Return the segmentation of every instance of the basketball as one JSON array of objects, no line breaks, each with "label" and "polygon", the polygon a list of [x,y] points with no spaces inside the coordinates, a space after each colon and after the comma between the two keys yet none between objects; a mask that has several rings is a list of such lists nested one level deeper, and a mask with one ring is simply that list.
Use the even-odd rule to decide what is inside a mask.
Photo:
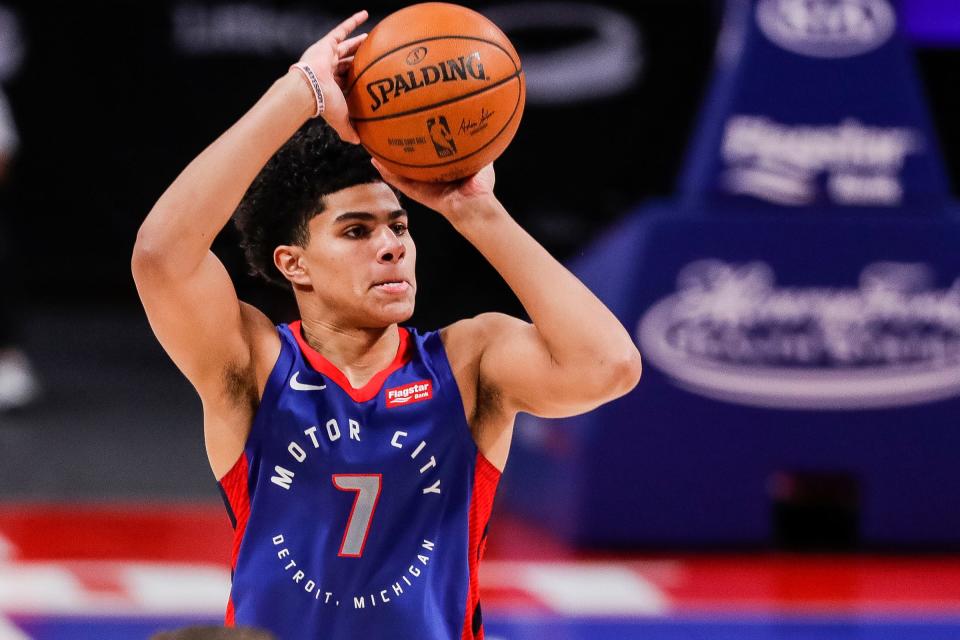
[{"label": "basketball", "polygon": [[345,93],[351,119],[364,147],[394,173],[411,179],[435,182],[451,181],[471,175],[495,159],[506,149],[518,129],[525,102],[525,80],[519,57],[502,30],[475,11],[448,3],[422,3],[399,10],[384,19],[373,29],[357,51],[348,75]]}]

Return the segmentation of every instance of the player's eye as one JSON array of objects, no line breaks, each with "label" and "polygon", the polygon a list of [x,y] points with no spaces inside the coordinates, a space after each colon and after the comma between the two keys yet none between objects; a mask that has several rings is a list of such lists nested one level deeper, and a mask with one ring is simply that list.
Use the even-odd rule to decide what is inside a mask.
[{"label": "player's eye", "polygon": [[351,238],[358,239],[363,238],[367,236],[369,232],[367,228],[360,225],[355,225],[357,226],[352,226],[346,229],[344,233],[347,236]]},{"label": "player's eye", "polygon": [[391,225],[391,227],[395,234],[399,236],[403,235],[407,232],[408,228],[407,223],[398,222]]}]

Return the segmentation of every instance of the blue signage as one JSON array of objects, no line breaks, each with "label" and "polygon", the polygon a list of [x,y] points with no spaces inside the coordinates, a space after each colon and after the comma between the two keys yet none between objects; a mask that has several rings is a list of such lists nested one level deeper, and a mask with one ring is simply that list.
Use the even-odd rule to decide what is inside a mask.
[{"label": "blue signage", "polygon": [[823,210],[859,208],[901,209],[924,215],[945,204],[948,189],[936,140],[908,52],[897,32],[897,14],[891,0],[731,0],[720,44],[717,75],[707,101],[699,130],[690,150],[687,170],[681,184],[686,207],[706,206],[714,209],[774,206]]},{"label": "blue signage", "polygon": [[937,145],[889,0],[733,0],[722,40],[719,74],[692,147],[681,198],[645,206],[631,214],[571,267],[633,333],[644,357],[644,378],[632,393],[585,416],[555,422],[526,416],[519,425],[506,481],[508,501],[573,541],[585,545],[772,545],[777,478],[813,473],[849,479],[858,541],[873,545],[954,545],[960,542],[960,474],[955,473],[960,437],[960,222],[948,195]]}]

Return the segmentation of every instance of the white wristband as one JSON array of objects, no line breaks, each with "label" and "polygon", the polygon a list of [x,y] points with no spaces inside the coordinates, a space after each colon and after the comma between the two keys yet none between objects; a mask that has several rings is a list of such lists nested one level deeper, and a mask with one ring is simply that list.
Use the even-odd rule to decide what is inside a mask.
[{"label": "white wristband", "polygon": [[323,93],[319,81],[311,68],[306,64],[301,61],[290,66],[291,69],[296,68],[302,73],[313,91],[316,102],[316,111],[312,117],[319,117],[324,111],[325,105]]}]

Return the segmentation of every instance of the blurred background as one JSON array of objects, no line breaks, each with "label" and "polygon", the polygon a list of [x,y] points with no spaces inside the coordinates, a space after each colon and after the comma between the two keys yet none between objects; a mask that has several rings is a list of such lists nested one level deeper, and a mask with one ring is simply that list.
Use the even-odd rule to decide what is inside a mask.
[{"label": "blurred background", "polygon": [[[960,9],[955,0],[662,0],[575,2],[529,1],[470,4],[498,24],[518,48],[528,79],[528,103],[518,135],[497,165],[499,196],[520,223],[599,294],[635,336],[645,359],[644,379],[632,394],[582,418],[551,422],[522,415],[497,501],[488,559],[481,573],[488,638],[530,638],[956,638],[960,632],[960,477],[956,472],[960,399],[960,219],[953,199],[960,173]],[[116,2],[75,3],[0,2],[0,587],[0,638],[145,638],[159,629],[221,620],[229,586],[230,527],[204,454],[199,400],[154,341],[136,296],[128,266],[137,228],[159,195],[187,163],[243,113],[307,46],[359,6],[338,2]],[[413,206],[411,226],[420,255],[416,326],[430,330],[484,311],[524,312],[492,268],[437,215]],[[297,317],[291,299],[248,276],[231,227],[214,244],[242,295],[279,322]],[[403,3],[372,2],[370,27]]]}]

